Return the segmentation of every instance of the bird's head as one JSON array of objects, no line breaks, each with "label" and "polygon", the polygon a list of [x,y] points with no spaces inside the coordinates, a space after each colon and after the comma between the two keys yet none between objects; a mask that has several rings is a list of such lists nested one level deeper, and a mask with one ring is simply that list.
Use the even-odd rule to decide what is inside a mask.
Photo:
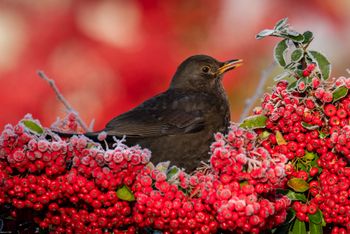
[{"label": "bird's head", "polygon": [[180,89],[203,90],[207,90],[208,91],[213,90],[219,85],[221,85],[221,79],[224,73],[237,67],[242,65],[242,60],[238,59],[231,60],[224,62],[220,62],[213,58],[209,56],[205,55],[195,55],[188,58],[183,62],[179,66],[171,82],[170,88],[173,89],[179,88]]}]

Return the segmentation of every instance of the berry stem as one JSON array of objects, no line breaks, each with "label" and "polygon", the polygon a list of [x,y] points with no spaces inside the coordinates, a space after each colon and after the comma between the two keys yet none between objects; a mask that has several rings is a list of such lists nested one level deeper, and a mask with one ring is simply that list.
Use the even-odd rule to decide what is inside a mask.
[{"label": "berry stem", "polygon": [[[37,71],[37,73],[39,76],[39,77],[48,82],[51,87],[54,91],[57,97],[63,104],[69,113],[70,112],[77,113],[77,112],[68,102],[61,93],[56,85],[54,80],[53,79],[49,79],[47,75],[42,71]],[[86,132],[90,131],[92,130],[88,128],[84,121],[80,118],[78,114],[76,114],[77,121],[79,124]]]}]

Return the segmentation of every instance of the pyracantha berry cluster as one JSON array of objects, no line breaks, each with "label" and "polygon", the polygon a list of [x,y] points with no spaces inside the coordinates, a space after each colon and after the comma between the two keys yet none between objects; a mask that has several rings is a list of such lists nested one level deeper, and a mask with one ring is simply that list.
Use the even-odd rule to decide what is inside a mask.
[{"label": "pyracantha berry cluster", "polygon": [[212,156],[210,160],[211,166],[207,165],[197,169],[191,176],[180,171],[171,176],[172,167],[165,171],[158,168],[151,168],[147,167],[137,176],[133,188],[137,202],[134,208],[134,215],[135,221],[144,227],[150,227],[172,233],[215,233],[219,229],[242,233],[246,232],[259,234],[262,230],[271,228],[285,221],[287,209],[291,201],[285,196],[276,194],[276,188],[284,187],[285,181],[284,167],[287,160],[283,154],[270,155],[264,148],[256,146],[256,139],[257,135],[253,132],[242,129],[232,124],[227,135],[219,133],[215,136],[215,141],[211,147]]},{"label": "pyracantha berry cluster", "polygon": [[1,135],[0,146],[0,205],[11,204],[14,210],[10,213],[14,216],[23,209],[33,209],[34,219],[43,230],[47,228],[54,233],[101,233],[105,231],[118,233],[124,231],[134,233],[136,229],[131,211],[133,204],[118,197],[118,189],[132,185],[138,172],[149,162],[150,152],[137,147],[128,147],[119,142],[113,150],[104,150],[83,136],[74,136],[65,140],[52,133],[38,135],[31,132],[21,122],[15,126],[7,125]]},{"label": "pyracantha berry cluster", "polygon": [[271,93],[265,95],[261,109],[257,109],[255,113],[262,114],[268,118],[265,129],[257,131],[262,135],[267,136],[261,145],[271,154],[278,152],[284,154],[290,160],[285,169],[292,193],[291,197],[295,200],[292,206],[297,219],[303,222],[313,222],[319,225],[322,219],[324,223],[335,225],[331,233],[346,233],[350,231],[349,209],[350,205],[349,194],[349,173],[348,160],[350,156],[350,99],[346,92],[350,86],[350,79],[343,77],[329,81],[321,80],[312,74],[314,67],[311,63],[303,72],[303,76],[309,79],[298,83],[296,88],[290,88],[290,83],[283,81],[278,83]]}]

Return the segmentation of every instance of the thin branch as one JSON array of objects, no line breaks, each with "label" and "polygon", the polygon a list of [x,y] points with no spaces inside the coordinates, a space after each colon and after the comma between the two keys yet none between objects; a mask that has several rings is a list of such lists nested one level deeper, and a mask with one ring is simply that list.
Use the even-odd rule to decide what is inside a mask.
[{"label": "thin branch", "polygon": [[348,67],[346,70],[349,75],[350,73],[350,69]]},{"label": "thin branch", "polygon": [[262,71],[258,85],[254,94],[251,98],[246,99],[245,105],[242,113],[240,118],[240,122],[242,122],[248,115],[253,106],[257,100],[263,93],[264,88],[267,80],[276,66],[276,64],[274,61],[271,65],[264,70]]},{"label": "thin branch", "polygon": [[[77,113],[73,108],[64,97],[61,93],[56,85],[54,80],[48,78],[44,72],[42,71],[37,71],[37,73],[39,76],[39,77],[48,82],[51,87],[54,91],[56,95],[60,102],[62,102],[65,107],[69,113],[70,112]],[[85,123],[80,117],[78,114],[76,114],[76,119],[79,124],[83,129],[83,130],[87,132],[90,131],[90,130]]]}]

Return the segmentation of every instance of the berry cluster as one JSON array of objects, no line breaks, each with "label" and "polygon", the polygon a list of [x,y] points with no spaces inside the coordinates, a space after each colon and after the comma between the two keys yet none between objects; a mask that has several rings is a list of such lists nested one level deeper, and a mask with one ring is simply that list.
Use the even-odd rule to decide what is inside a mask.
[{"label": "berry cluster", "polygon": [[175,167],[169,168],[169,163],[160,163],[156,167],[149,163],[150,152],[136,147],[128,147],[117,141],[114,150],[105,150],[99,145],[82,136],[75,136],[64,139],[49,131],[41,128],[39,123],[31,119],[26,119],[28,126],[21,122],[15,126],[7,125],[1,136],[0,167],[0,181],[2,188],[0,192],[0,204],[12,204],[14,217],[20,209],[30,209],[34,211],[34,219],[41,228],[48,228],[51,232],[58,233],[92,232],[97,233],[104,231],[127,231],[131,233],[143,228],[152,228],[173,233],[216,233],[219,229],[232,231],[258,233],[262,230],[271,228],[285,221],[287,208],[291,204],[287,197],[276,194],[276,188],[282,188],[286,182],[284,168],[287,158],[281,153],[270,154],[267,150],[257,145],[257,134],[232,125],[227,135],[217,134],[211,148],[211,165],[205,165],[190,175]]},{"label": "berry cluster", "polygon": [[319,225],[318,217],[328,224],[338,225],[333,228],[333,233],[347,233],[350,229],[350,221],[348,217],[349,203],[348,189],[350,184],[349,177],[348,159],[350,159],[350,128],[349,124],[350,118],[350,98],[346,95],[350,79],[342,77],[335,79],[331,82],[323,81],[312,75],[313,64],[310,64],[303,72],[303,76],[309,77],[309,82],[301,87],[299,81],[297,88],[289,89],[289,84],[284,81],[278,83],[271,94],[266,94],[262,104],[262,109],[257,109],[256,113],[263,114],[268,118],[265,129],[257,131],[262,135],[269,133],[261,144],[271,154],[278,152],[286,155],[290,162],[285,167],[288,180],[288,185],[291,189],[291,196],[294,201],[292,206],[297,219],[303,222],[313,222]]},{"label": "berry cluster", "polygon": [[[173,168],[165,170],[158,167],[154,168],[146,167],[136,178],[133,188],[137,202],[134,208],[134,219],[142,227],[151,227],[173,233],[191,233],[195,232],[206,233],[215,233],[218,229],[239,232],[259,233],[265,229],[271,228],[285,221],[287,208],[290,204],[290,200],[284,196],[276,194],[276,188],[284,187],[285,181],[284,167],[287,160],[283,154],[270,155],[264,148],[255,146],[256,133],[232,125],[227,135],[219,133],[215,136],[216,141],[211,146],[212,155],[210,160],[211,166],[207,165],[197,169],[191,176]],[[186,191],[190,195],[187,195],[182,191]],[[178,172],[172,174],[174,170]]]},{"label": "berry cluster", "polygon": [[131,203],[121,199],[116,192],[120,188],[124,189],[132,185],[138,172],[149,162],[150,154],[149,150],[143,150],[138,147],[128,147],[119,142],[114,150],[104,150],[83,136],[74,136],[64,141],[54,134],[38,135],[32,133],[20,123],[15,126],[7,125],[1,136],[0,171],[0,205],[6,203],[12,205],[14,209],[12,213],[13,217],[22,209],[33,209],[35,219],[41,228],[46,228],[55,233],[75,233],[79,232],[102,233],[102,230],[116,233],[126,230],[132,234],[136,229],[133,224],[133,219],[131,213]]}]

